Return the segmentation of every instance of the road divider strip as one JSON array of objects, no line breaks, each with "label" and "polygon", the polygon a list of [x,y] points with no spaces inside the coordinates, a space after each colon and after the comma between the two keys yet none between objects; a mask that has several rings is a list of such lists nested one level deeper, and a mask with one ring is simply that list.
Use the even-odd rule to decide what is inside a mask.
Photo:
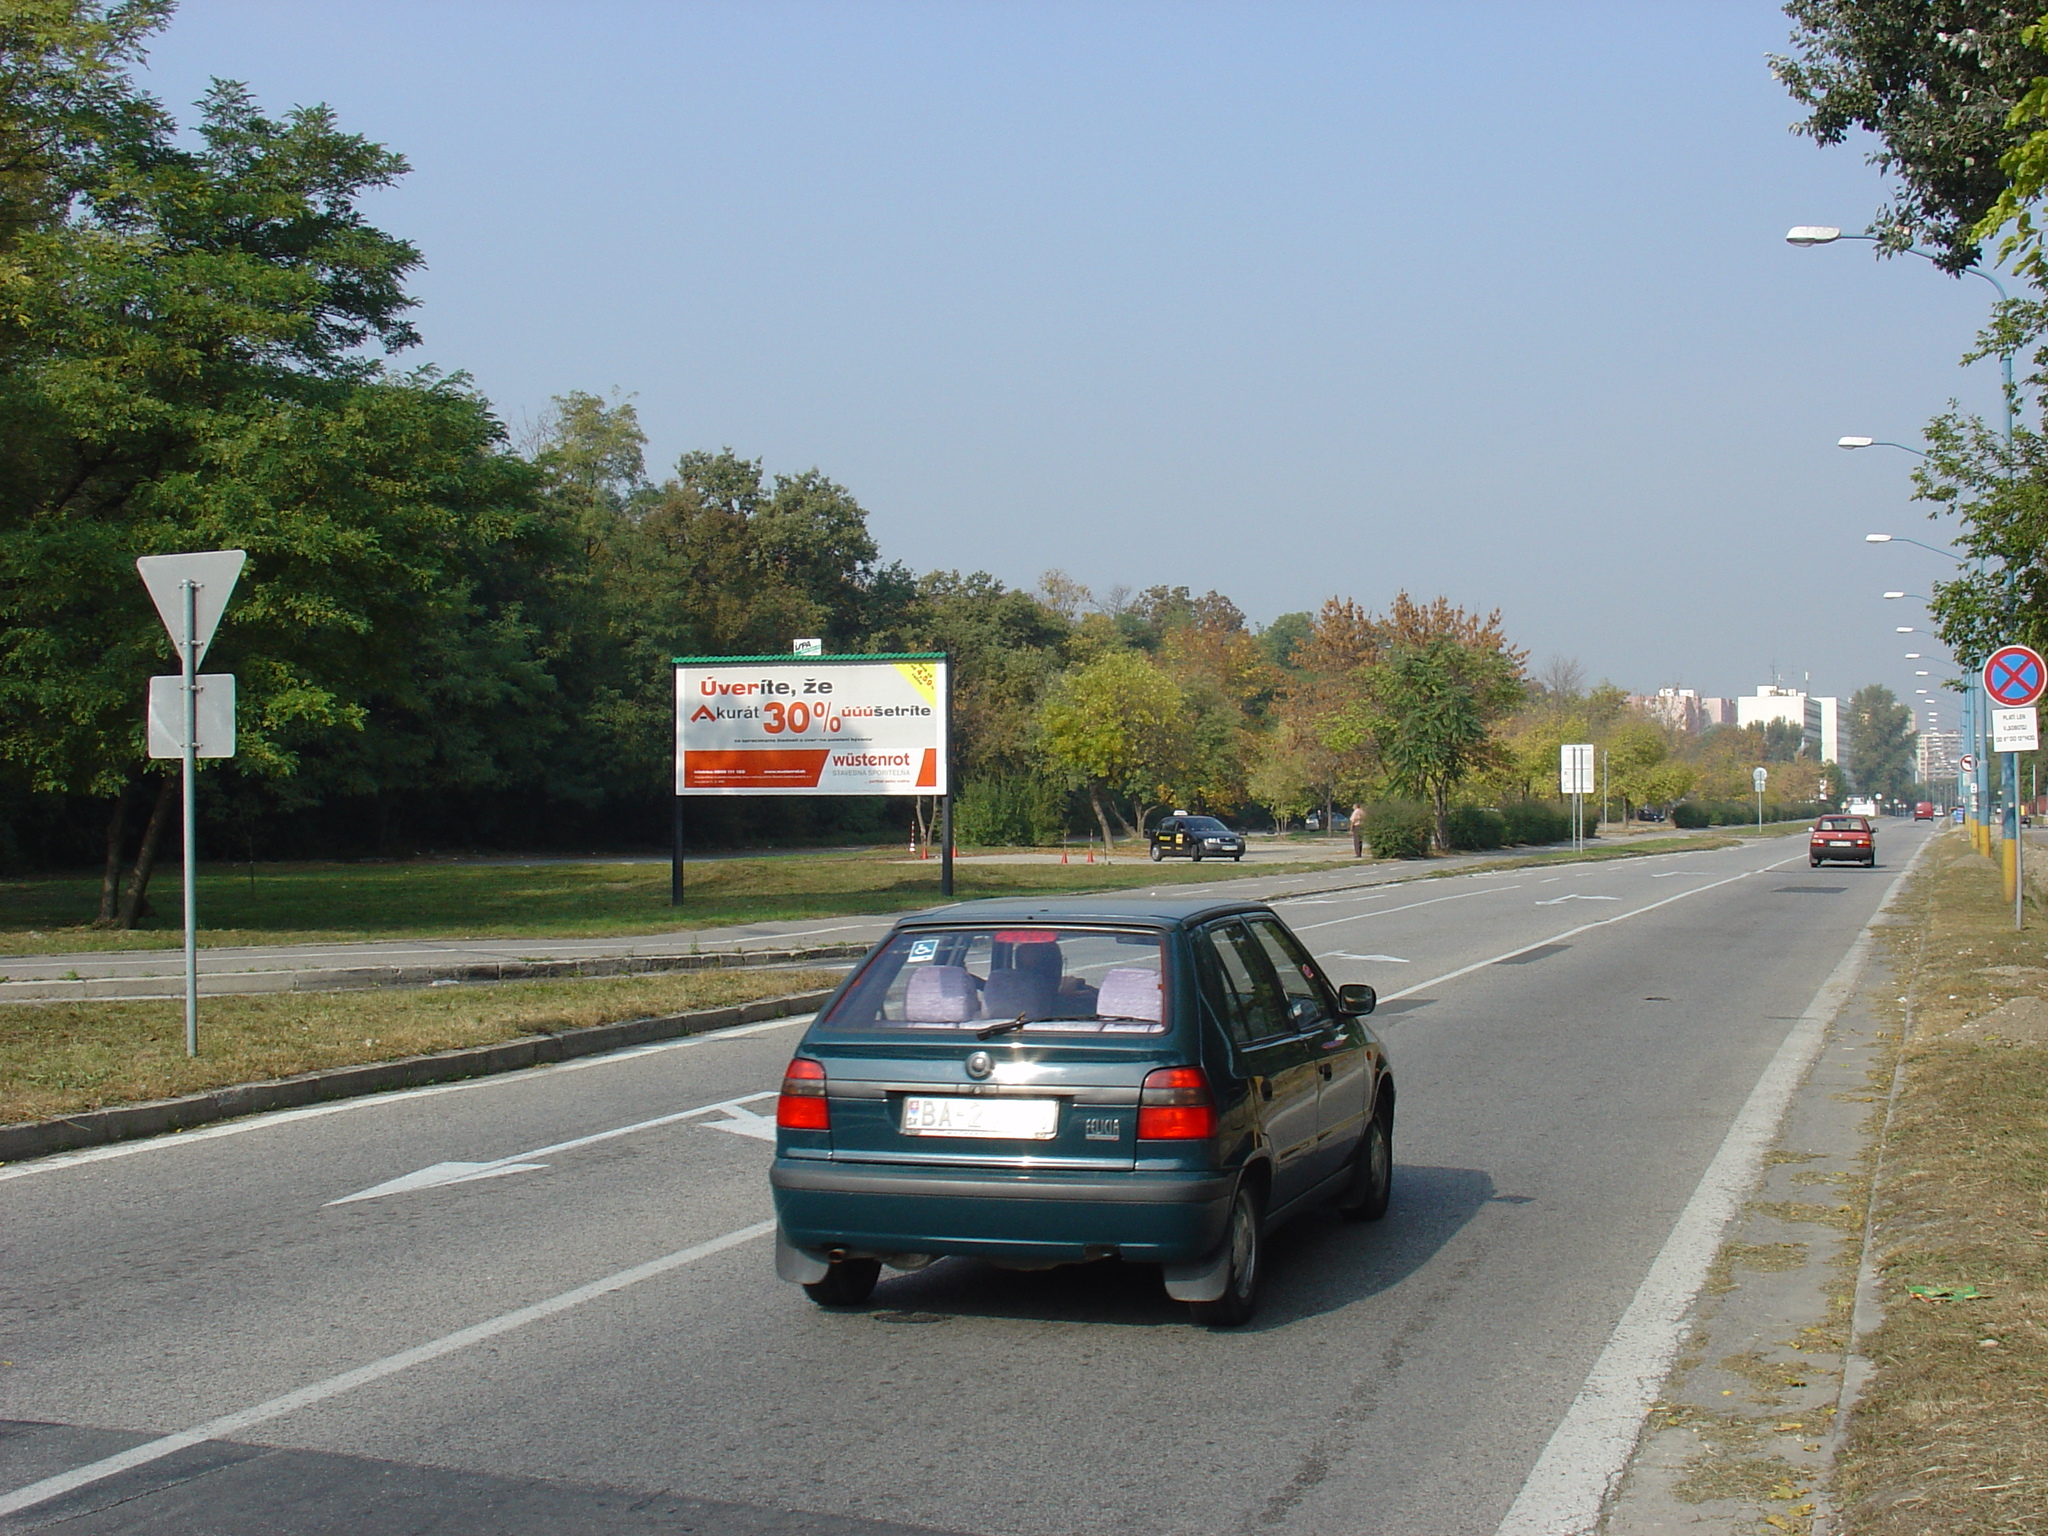
[{"label": "road divider strip", "polygon": [[[356,1095],[303,1107],[256,1113],[191,1130],[139,1132],[134,1138],[42,1157],[10,1166],[0,1166],[0,1182],[93,1162],[171,1148],[187,1147],[225,1136],[237,1135],[301,1120],[410,1101],[417,1098],[481,1088],[500,1087],[530,1080],[504,1070],[488,1075],[468,1075],[457,1081],[389,1090],[359,1090]],[[766,1001],[778,1004],[778,1016],[747,1024],[708,1028],[642,1044],[622,1046],[547,1065],[550,1073],[569,1072],[620,1063],[637,1057],[767,1032],[809,1022],[813,1012],[788,1013],[792,1004],[814,1010],[828,993]],[[616,1029],[624,1026],[608,1025],[596,1029]]]},{"label": "road divider strip", "polygon": [[271,1399],[0,1495],[0,1517],[4,1517],[206,1442],[229,1438],[259,1425],[604,1297],[771,1233],[776,1224],[771,1218],[627,1269]]},{"label": "road divider strip", "polygon": [[[1495,1536],[1592,1536],[1639,1442],[1642,1427],[1684,1340],[1686,1320],[1719,1250],[1724,1232],[1755,1189],[1791,1098],[1814,1066],[1834,1018],[1849,1001],[1874,942],[1873,930],[1928,843],[1923,844],[1883,891],[1875,911],[1793,1026],[1763,1072],[1561,1422],[1550,1437]],[[1677,901],[1713,887],[1700,887],[1669,898]]]}]

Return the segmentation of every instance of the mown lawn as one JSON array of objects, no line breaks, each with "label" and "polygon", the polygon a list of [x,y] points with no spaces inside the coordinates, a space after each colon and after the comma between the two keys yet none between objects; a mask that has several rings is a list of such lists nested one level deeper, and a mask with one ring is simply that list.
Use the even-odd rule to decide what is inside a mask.
[{"label": "mown lawn", "polygon": [[[380,863],[201,866],[198,901],[202,943],[213,946],[413,938],[504,937],[566,938],[658,932],[919,908],[939,902],[937,862],[909,864],[894,850],[708,860],[686,866],[687,896],[683,908],[671,907],[666,864],[602,862],[516,865],[422,861]],[[98,901],[98,878],[83,874],[0,881],[0,955],[162,948],[179,942],[181,911],[177,870],[161,871],[151,889],[157,915],[136,932],[114,933],[88,927]],[[1328,861],[1259,865],[1171,862],[1155,866],[1139,852],[1106,864],[1001,865],[963,862],[956,865],[955,899],[1112,889],[1270,875],[1327,867]]]}]

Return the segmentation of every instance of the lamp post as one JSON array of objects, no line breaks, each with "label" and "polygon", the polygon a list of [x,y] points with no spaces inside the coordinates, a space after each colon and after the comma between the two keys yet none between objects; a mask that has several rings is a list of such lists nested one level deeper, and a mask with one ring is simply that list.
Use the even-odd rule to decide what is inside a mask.
[{"label": "lamp post", "polygon": [[[1785,239],[1788,244],[1803,248],[1831,244],[1844,239],[1878,243],[1878,237],[1865,234],[1846,234],[1838,228],[1825,226],[1796,226],[1787,232]],[[2009,449],[2013,433],[2015,392],[2012,355],[2009,350],[2000,353],[2003,379],[2004,435]],[[1997,278],[1975,265],[1964,269],[1962,274],[1978,277],[1993,287],[2002,302],[2009,300],[2009,295]],[[1905,247],[1905,251],[1939,266],[1939,259],[1932,253],[1916,247]]]},{"label": "lamp post", "polygon": [[[1973,664],[1958,659],[1962,672],[1962,707],[1961,736],[1967,752],[1973,759],[1973,767],[1967,772],[1958,769],[1957,795],[1964,807],[1966,827],[1975,850],[1990,856],[1989,822],[1984,813],[1982,789],[1983,727],[1988,718],[1985,705],[1979,702],[1980,679]],[[1959,568],[1966,563],[1951,550],[1905,536],[1882,533],[1866,533],[1866,544],[1908,543],[1948,559]],[[1886,599],[1910,597],[1923,602],[1929,600],[1916,594],[1885,592]],[[1899,633],[1913,632],[1901,626]]]}]

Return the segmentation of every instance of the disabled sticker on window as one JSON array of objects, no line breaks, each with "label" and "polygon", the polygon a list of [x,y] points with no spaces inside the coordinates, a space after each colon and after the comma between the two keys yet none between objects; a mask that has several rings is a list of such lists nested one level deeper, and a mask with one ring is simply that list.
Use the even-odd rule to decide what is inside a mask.
[{"label": "disabled sticker on window", "polygon": [[912,943],[908,956],[908,963],[929,962],[935,957],[937,945],[936,940],[919,940]]}]

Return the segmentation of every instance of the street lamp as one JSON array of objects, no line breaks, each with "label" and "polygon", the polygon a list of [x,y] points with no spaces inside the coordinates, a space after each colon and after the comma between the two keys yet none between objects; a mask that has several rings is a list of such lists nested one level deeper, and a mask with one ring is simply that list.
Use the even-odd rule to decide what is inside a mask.
[{"label": "street lamp", "polygon": [[[1845,234],[1838,228],[1827,226],[1794,226],[1785,236],[1787,243],[1803,248],[1830,244],[1843,239],[1880,243],[1877,236],[1865,234]],[[2012,353],[2007,351],[2000,354],[2003,376],[2004,435],[2009,448],[2013,434],[2014,388]],[[2009,295],[2001,283],[1987,271],[1974,265],[1964,269],[1962,275],[1976,276],[1992,286],[2002,302],[2009,301]],[[1932,253],[1913,246],[1903,247],[1905,253],[1916,255],[1938,266],[1940,260]]]},{"label": "street lamp", "polygon": [[1847,450],[1851,450],[1877,446],[1884,446],[1899,449],[1923,458],[1928,457],[1925,452],[1905,444],[1886,440],[1879,440],[1866,436],[1846,436],[1838,439],[1837,447]]},{"label": "street lamp", "polygon": [[1966,562],[1949,550],[1908,537],[1884,533],[1869,533],[1864,536],[1864,542],[1876,544],[1895,542],[1908,543],[1944,556],[1960,567]]}]

